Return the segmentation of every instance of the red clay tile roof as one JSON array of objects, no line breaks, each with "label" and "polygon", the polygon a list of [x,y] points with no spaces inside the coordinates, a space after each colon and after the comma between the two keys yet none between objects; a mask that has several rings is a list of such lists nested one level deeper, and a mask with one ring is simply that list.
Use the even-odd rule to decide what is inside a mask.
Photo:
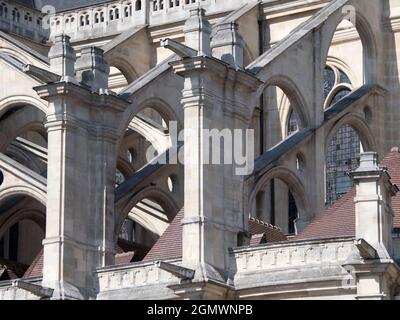
[{"label": "red clay tile roof", "polygon": [[[318,239],[351,236],[355,236],[355,206],[354,202],[355,192],[356,192],[354,187],[353,189],[331,207],[326,209],[322,214],[317,217],[298,235],[294,237],[294,240],[301,240]],[[390,175],[392,183],[400,186],[400,153],[395,147],[380,163],[387,168]],[[400,228],[400,192],[394,197],[392,198],[392,202],[394,217],[393,224],[394,228]]]},{"label": "red clay tile roof", "polygon": [[23,276],[23,278],[40,277],[42,276],[43,270],[43,247],[41,250],[27,270]]},{"label": "red clay tile roof", "polygon": [[[180,211],[160,238],[155,244],[143,261],[151,261],[169,259],[178,258],[182,257],[182,232],[181,221],[184,215],[184,209],[180,210]],[[288,240],[287,238],[280,230],[280,229],[256,219],[249,219],[249,232],[253,235],[260,235],[253,239],[253,244],[260,244],[263,239],[267,242],[275,242]]]},{"label": "red clay tile roof", "polygon": [[140,260],[135,254],[135,252],[131,251],[129,252],[123,253],[119,253],[115,255],[115,265],[124,264],[128,264],[128,263],[140,261]]},{"label": "red clay tile roof", "polygon": [[[392,183],[396,185],[400,188],[400,153],[398,148],[393,148],[392,150],[381,162],[382,165],[388,168],[388,171],[391,177]],[[394,213],[393,224],[394,228],[400,228],[400,191],[396,196],[392,198],[392,208]]]},{"label": "red clay tile roof", "polygon": [[182,231],[181,222],[184,215],[184,211],[182,208],[177,214],[171,223],[152,248],[149,252],[145,257],[143,261],[150,261],[166,259],[178,258],[182,256]]},{"label": "red clay tile roof", "polygon": [[260,220],[252,218],[250,218],[248,224],[249,222],[249,231],[252,236],[252,238],[257,235],[264,234],[266,243],[270,243],[273,242],[286,241],[287,237],[284,235],[280,229],[270,224],[264,222]]},{"label": "red clay tile roof", "polygon": [[266,234],[264,233],[260,234],[256,234],[251,236],[250,242],[250,246],[253,246],[262,244],[267,243],[266,238]]},{"label": "red clay tile roof", "polygon": [[355,192],[355,187],[350,192],[345,195],[331,207],[326,209],[323,213],[314,219],[303,231],[293,238],[293,240],[302,240],[315,239],[332,238],[350,236],[355,236],[355,206],[354,202]]}]

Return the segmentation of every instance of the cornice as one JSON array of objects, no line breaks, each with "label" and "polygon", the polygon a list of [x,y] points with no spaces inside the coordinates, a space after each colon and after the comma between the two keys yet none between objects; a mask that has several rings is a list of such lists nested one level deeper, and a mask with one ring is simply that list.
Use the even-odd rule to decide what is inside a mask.
[{"label": "cornice", "polygon": [[41,98],[48,101],[57,97],[58,96],[62,96],[77,99],[85,104],[94,108],[100,108],[115,112],[123,112],[129,104],[130,102],[118,96],[108,92],[100,93],[94,92],[87,88],[72,82],[61,81],[59,82],[38,86],[33,88]]}]

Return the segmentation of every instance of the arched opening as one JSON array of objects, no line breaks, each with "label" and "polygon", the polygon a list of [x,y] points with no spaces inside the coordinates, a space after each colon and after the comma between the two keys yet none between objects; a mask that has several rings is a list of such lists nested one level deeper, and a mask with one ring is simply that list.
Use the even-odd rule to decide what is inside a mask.
[{"label": "arched opening", "polygon": [[150,107],[146,107],[148,108],[145,108],[136,115],[147,121],[150,121],[155,125],[161,130],[164,131],[168,131],[168,125],[167,120],[163,118],[163,117],[157,110]]},{"label": "arched opening", "polygon": [[178,212],[178,208],[173,200],[166,193],[154,187],[142,191],[128,203],[125,209],[120,213],[117,219],[118,243],[122,242],[133,250],[139,252],[135,256],[135,261],[139,261],[143,259],[167,228]]},{"label": "arched opening", "polygon": [[171,139],[169,129],[170,119],[166,113],[161,114],[158,107],[146,106],[140,111],[133,118],[129,124],[121,143],[119,153],[119,157],[131,165],[132,169],[137,168],[141,168],[150,162],[155,157],[161,154],[171,146]]},{"label": "arched opening", "polygon": [[252,205],[252,216],[257,219],[273,225],[279,227],[285,235],[286,234],[291,235],[296,233],[296,221],[299,215],[299,211],[292,191],[288,185],[282,180],[278,178],[272,178],[264,184],[257,193],[255,197],[255,200]]},{"label": "arched opening", "polygon": [[373,113],[370,107],[368,106],[367,105],[364,109],[364,115],[365,119],[368,124],[372,124],[373,118]]},{"label": "arched opening", "polygon": [[47,132],[44,126],[45,114],[35,107],[27,105],[16,105],[5,112],[0,118],[0,133],[3,138],[0,144],[0,151],[11,158],[34,171],[44,175],[47,170]]},{"label": "arched opening", "polygon": [[125,240],[134,242],[150,249],[165,230],[169,223],[167,214],[165,213],[165,209],[157,202],[149,198],[145,198],[141,200],[133,207],[124,221],[120,232],[119,237]]},{"label": "arched opening", "polygon": [[45,208],[41,203],[28,196],[16,195],[0,201],[0,264],[4,265],[11,271],[8,275],[12,278],[17,277],[22,277],[25,272],[42,249],[42,242],[45,236]]},{"label": "arched opening", "polygon": [[333,136],[330,141],[327,141],[326,160],[326,205],[331,206],[344,195],[352,189],[353,185],[353,181],[347,173],[359,167],[360,154],[365,149],[359,135],[354,127],[348,124],[346,124],[338,129],[338,131]]},{"label": "arched opening", "polygon": [[265,146],[265,150],[267,150],[275,145],[284,139],[285,124],[284,115],[291,107],[291,103],[288,97],[280,87],[274,86],[269,86],[264,92],[264,96],[265,102],[264,109],[265,129],[266,127],[265,138],[266,142]]},{"label": "arched opening", "polygon": [[334,81],[336,85],[341,84],[345,84],[338,92],[331,92],[330,100],[325,103],[326,108],[330,105],[332,100],[338,100],[349,93],[348,89],[359,87],[366,83],[375,83],[375,79],[377,74],[376,69],[377,54],[374,36],[368,22],[362,15],[360,10],[356,10],[355,15],[349,15],[340,19],[333,34],[329,47],[325,48],[326,52],[326,64],[330,68],[324,70],[325,89],[325,97],[328,97],[326,84],[327,74],[330,74],[331,85]]},{"label": "arched opening", "polygon": [[299,172],[303,172],[306,168],[306,164],[305,155],[304,157],[303,153],[298,153],[296,156],[296,168]]},{"label": "arched opening", "polygon": [[[375,66],[376,60],[376,53],[375,42],[367,22],[357,10],[354,21],[343,19],[337,26],[327,53],[326,66],[324,70],[324,107],[328,108],[347,96],[355,88],[374,81],[376,74]],[[354,186],[352,180],[346,173],[357,168],[359,161],[359,155],[363,150],[370,149],[373,138],[367,126],[368,122],[355,117],[352,121],[341,120],[335,126],[335,131],[329,135],[326,141],[326,171],[325,175],[326,195],[326,205],[331,206]],[[367,137],[367,141],[361,140],[360,136]]]},{"label": "arched opening", "polygon": [[[171,108],[163,101],[156,99],[152,99],[144,102],[130,119],[126,120],[126,128],[124,134],[119,143],[118,162],[125,166],[118,165],[116,191],[118,198],[116,208],[117,221],[115,233],[116,237],[139,246],[143,248],[150,249],[170,224],[180,208],[175,204],[180,202],[182,189],[180,184],[181,174],[168,172],[168,175],[162,177],[154,177],[154,181],[149,181],[149,185],[142,187],[132,186],[131,181],[135,181],[135,175],[141,175],[141,170],[146,171],[147,166],[154,157],[163,153],[171,146],[170,129],[170,120],[175,122],[176,118]],[[126,176],[124,170],[127,166],[132,168],[133,177]],[[179,130],[179,124],[175,130]]]},{"label": "arched opening", "polygon": [[135,11],[140,11],[142,8],[142,1],[140,0],[136,0],[135,5]]},{"label": "arched opening", "polygon": [[122,90],[126,88],[126,87],[129,83],[127,78],[121,70],[114,66],[110,66],[110,72],[108,81],[108,85],[109,89],[118,93]]},{"label": "arched opening", "polygon": [[[309,122],[306,110],[302,98],[292,83],[288,80],[283,78],[278,80],[274,80],[271,85],[267,86],[263,93],[260,103],[261,107],[257,107],[253,119],[253,126],[259,125],[258,131],[256,127],[256,138],[259,134],[259,137],[262,153],[276,145],[289,136],[302,129],[307,127]],[[276,83],[282,83],[282,85]]]}]

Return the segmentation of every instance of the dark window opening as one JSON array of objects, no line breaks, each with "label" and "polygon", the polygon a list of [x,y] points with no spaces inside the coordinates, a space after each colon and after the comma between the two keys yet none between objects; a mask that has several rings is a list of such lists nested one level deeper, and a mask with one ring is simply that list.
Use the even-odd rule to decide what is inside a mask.
[{"label": "dark window opening", "polygon": [[296,233],[295,222],[298,216],[298,211],[294,196],[293,195],[291,191],[289,191],[289,213],[288,211],[289,217],[289,223],[288,230],[289,234],[294,234]]},{"label": "dark window opening", "polygon": [[19,231],[18,224],[16,224],[10,228],[9,239],[9,245],[10,243],[9,250],[9,260],[14,261],[18,261],[18,245]]}]

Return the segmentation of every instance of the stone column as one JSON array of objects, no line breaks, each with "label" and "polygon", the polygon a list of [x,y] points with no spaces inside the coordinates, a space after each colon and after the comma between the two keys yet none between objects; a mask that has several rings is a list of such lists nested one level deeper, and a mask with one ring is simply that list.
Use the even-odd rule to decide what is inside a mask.
[{"label": "stone column", "polygon": [[[241,146],[244,139],[244,130],[248,128],[251,122],[252,111],[249,106],[255,105],[252,94],[260,84],[255,77],[245,72],[237,70],[218,60],[204,56],[198,56],[171,63],[176,73],[184,78],[184,87],[181,100],[184,111],[185,132],[184,137],[184,174],[185,178],[184,195],[185,216],[182,222],[183,234],[183,263],[185,267],[195,270],[195,279],[188,284],[173,287],[175,293],[185,298],[206,299],[221,299],[227,297],[228,288],[226,276],[230,266],[229,248],[237,246],[239,234],[245,231],[245,222],[248,212],[244,213],[243,192],[243,172],[237,171],[238,167],[235,162],[227,163],[227,155],[233,155],[233,148]],[[199,15],[195,17],[192,10],[190,19],[198,21],[198,29],[207,24],[204,20],[204,11],[196,9]],[[201,32],[196,37],[202,39],[201,47],[206,48],[210,46],[205,43],[208,35]],[[208,153],[212,148],[212,142],[222,144],[213,146],[225,156],[217,157],[215,152]],[[239,136],[234,135],[233,129],[242,129]],[[189,33],[186,43],[191,44],[192,33]],[[219,165],[212,157],[222,160]],[[198,46],[192,48],[201,51]],[[251,154],[251,164],[254,159]]]},{"label": "stone column", "polygon": [[385,168],[378,165],[377,158],[377,153],[371,152],[361,154],[360,167],[351,173],[356,185],[355,209],[356,217],[356,243],[359,253],[352,256],[346,265],[353,269],[356,278],[357,290],[356,298],[360,300],[367,299],[367,300],[376,299],[380,300],[392,298],[392,288],[399,276],[399,269],[391,258],[392,226],[392,219],[391,198],[398,192],[398,188],[390,182],[390,177]]},{"label": "stone column", "polygon": [[[44,242],[43,286],[54,289],[53,299],[86,299],[94,295],[96,281],[93,272],[96,268],[113,262],[114,254],[114,188],[116,160],[116,130],[117,118],[128,103],[112,95],[95,92],[103,79],[99,80],[93,65],[91,83],[82,85],[75,80],[66,81],[64,72],[60,82],[34,88],[40,97],[49,103],[46,126],[48,133],[48,174],[47,197],[46,236]],[[58,59],[50,61],[53,71],[58,67],[53,65],[62,61],[66,63],[64,71],[73,68],[73,59]],[[65,52],[70,52],[71,49],[66,38],[56,37],[55,47],[59,46],[58,41],[63,43]],[[92,56],[92,61],[99,57]]]},{"label": "stone column", "polygon": [[384,258],[390,258],[392,243],[392,218],[391,197],[395,195],[398,190],[396,186],[392,185],[389,174],[386,169],[377,164],[377,153],[373,152],[366,152],[361,155],[359,168],[352,172],[351,175],[356,185],[355,209],[356,213],[356,237],[366,241],[377,250],[379,257]]}]

